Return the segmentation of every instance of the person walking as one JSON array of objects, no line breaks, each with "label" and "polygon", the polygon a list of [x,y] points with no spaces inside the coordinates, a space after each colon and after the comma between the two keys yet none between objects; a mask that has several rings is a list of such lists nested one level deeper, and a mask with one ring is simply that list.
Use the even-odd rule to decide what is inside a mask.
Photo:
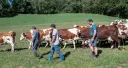
[{"label": "person walking", "polygon": [[38,57],[39,57],[39,52],[38,54],[37,49],[40,43],[40,34],[34,25],[32,28],[33,33],[32,34],[32,39],[33,45],[32,50],[35,56]]},{"label": "person walking", "polygon": [[98,50],[96,45],[97,43],[98,37],[97,33],[98,35],[97,31],[98,33],[98,29],[97,26],[93,21],[92,19],[89,19],[88,22],[89,25],[91,25],[90,32],[90,37],[89,46],[91,50],[91,53],[93,57],[97,57],[98,53]]},{"label": "person walking", "polygon": [[52,39],[50,43],[51,47],[51,51],[49,56],[48,59],[48,60],[52,60],[53,54],[54,56],[54,50],[59,56],[61,61],[65,60],[64,59],[64,57],[60,50],[60,46],[59,33],[57,29],[56,30],[56,25],[55,24],[51,24],[51,29],[53,30],[52,33]]}]

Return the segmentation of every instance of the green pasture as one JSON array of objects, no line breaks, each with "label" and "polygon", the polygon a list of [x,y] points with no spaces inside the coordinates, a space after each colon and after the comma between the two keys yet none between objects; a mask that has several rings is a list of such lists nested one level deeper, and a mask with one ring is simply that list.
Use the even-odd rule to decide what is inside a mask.
[{"label": "green pasture", "polygon": [[[100,24],[109,24],[116,19],[120,19],[119,18],[106,16],[95,14],[50,14],[46,15],[28,14],[19,14],[19,15],[12,17],[4,18],[0,18],[0,32],[6,32],[11,30],[16,31],[17,35],[16,34],[16,39],[15,52],[13,53],[10,52],[10,46],[9,44],[0,46],[0,68],[128,68],[128,46],[126,45],[123,47],[126,49],[120,50],[116,49],[118,48],[112,49],[109,48],[111,47],[98,47],[100,54],[97,60],[93,59],[90,55],[90,50],[89,48],[85,48],[83,49],[81,45],[77,45],[77,49],[75,50],[73,49],[73,45],[67,45],[67,47],[63,50],[62,48],[61,50],[63,54],[64,54],[66,58],[65,61],[61,62],[56,53],[55,54],[52,61],[47,61],[47,58],[49,54],[50,48],[51,47],[44,48],[46,47],[40,47],[38,50],[43,57],[41,58],[35,57],[32,52],[32,50],[29,50],[28,47],[29,44],[27,40],[20,41],[19,38],[20,38],[20,34],[23,32],[29,31],[33,25],[37,27],[39,29],[49,28],[49,27],[51,23],[55,23],[56,24],[58,29],[63,28],[72,28],[72,27],[74,24],[79,25],[87,25],[87,19],[91,18],[92,19],[93,19],[95,23]],[[43,44],[42,46],[44,46]]]}]

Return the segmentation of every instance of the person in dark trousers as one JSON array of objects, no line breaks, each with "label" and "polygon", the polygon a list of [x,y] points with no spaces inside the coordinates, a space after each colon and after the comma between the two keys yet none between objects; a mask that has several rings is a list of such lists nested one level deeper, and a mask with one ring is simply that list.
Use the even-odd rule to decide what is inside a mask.
[{"label": "person in dark trousers", "polygon": [[59,33],[57,29],[56,30],[56,25],[55,24],[51,24],[51,27],[53,31],[52,32],[52,39],[50,43],[51,47],[51,52],[48,58],[48,60],[52,60],[52,59],[54,52],[54,51],[60,56],[60,60],[63,61],[64,59],[64,57],[60,50],[60,46]]},{"label": "person in dark trousers", "polygon": [[89,19],[88,22],[89,25],[91,25],[90,33],[90,37],[89,46],[90,47],[92,56],[96,58],[96,57],[98,54],[98,50],[96,44],[97,44],[98,36],[97,34],[98,30],[97,25],[93,23],[93,20],[91,19]]},{"label": "person in dark trousers", "polygon": [[32,39],[33,45],[32,50],[35,56],[38,57],[39,57],[39,55],[37,51],[37,49],[40,43],[40,35],[38,31],[34,25],[32,28],[33,33],[32,34]]}]

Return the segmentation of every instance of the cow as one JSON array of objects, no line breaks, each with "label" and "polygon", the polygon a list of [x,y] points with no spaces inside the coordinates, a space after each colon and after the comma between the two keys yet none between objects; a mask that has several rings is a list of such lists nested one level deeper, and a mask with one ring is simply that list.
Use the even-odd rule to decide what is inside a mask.
[{"label": "cow", "polygon": [[[107,40],[111,42],[112,42],[112,44],[111,48],[115,47],[114,46],[114,42],[117,42],[118,44],[118,49],[120,46],[120,41],[118,37],[118,32],[119,34],[118,29],[116,25],[112,25],[106,26],[105,25],[101,27],[98,27],[98,40]],[[79,35],[82,39],[83,37],[83,40],[91,40],[89,39],[90,37],[90,28],[85,29],[87,30],[82,31]]]},{"label": "cow", "polygon": [[[50,35],[51,31],[50,27],[49,29],[40,29],[38,30],[40,34],[40,42],[45,41],[46,41],[46,43],[45,47],[47,47],[51,39]],[[30,49],[31,48],[33,44],[32,39],[32,35],[33,31],[31,29],[30,32],[25,32],[21,33],[20,40],[27,39],[28,40],[30,44],[28,49]]]},{"label": "cow", "polygon": [[11,52],[13,53],[14,52],[14,48],[15,40],[16,32],[12,31],[8,31],[10,32],[0,33],[0,45],[7,43],[11,45]]},{"label": "cow", "polygon": [[[85,30],[87,29],[85,28],[90,28],[92,26],[82,26],[74,25],[73,27],[78,29],[79,33],[80,33]],[[82,41],[82,45],[87,45],[89,41],[89,39],[85,39],[87,40],[79,40]],[[98,27],[102,27],[106,25],[103,25],[97,24]],[[83,47],[84,49],[84,46]]]},{"label": "cow", "polygon": [[30,49],[33,44],[32,41],[32,36],[31,32],[22,32],[20,37],[20,41],[21,40],[25,39],[29,41],[29,48],[27,49]]},{"label": "cow", "polygon": [[116,20],[109,25],[116,25],[118,27],[119,35],[118,34],[119,38],[126,39],[128,36],[128,23],[126,18],[126,22],[123,18],[123,20]]},{"label": "cow", "polygon": [[59,29],[58,32],[59,30],[60,39],[61,41],[65,41],[63,49],[65,48],[68,43],[68,42],[72,42],[74,46],[74,49],[76,49],[76,44],[75,46],[76,42],[75,41],[80,39],[78,35],[79,34],[79,30],[76,28],[67,28],[63,29]]},{"label": "cow", "polygon": [[[86,29],[86,28],[90,28],[92,26],[82,26],[74,25],[73,28],[77,28],[79,33],[80,33]],[[104,25],[97,24],[98,27],[106,26]]]}]

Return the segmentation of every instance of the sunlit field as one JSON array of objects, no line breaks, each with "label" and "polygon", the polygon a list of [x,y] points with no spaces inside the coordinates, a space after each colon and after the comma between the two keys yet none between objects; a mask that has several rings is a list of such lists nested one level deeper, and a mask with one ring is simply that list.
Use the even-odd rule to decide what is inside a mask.
[{"label": "sunlit field", "polygon": [[[51,47],[47,47],[45,48],[43,44],[38,50],[41,56],[43,57],[39,58],[34,56],[31,49],[28,49],[29,43],[27,40],[20,41],[20,34],[23,32],[29,31],[33,25],[37,27],[39,29],[49,28],[51,23],[55,23],[56,24],[58,29],[65,28],[72,28],[74,24],[79,25],[83,25],[83,26],[87,25],[87,21],[89,18],[93,19],[95,23],[100,24],[109,24],[113,21],[120,18],[106,16],[95,14],[52,14],[44,15],[30,14],[22,15],[24,14],[19,14],[19,15],[12,17],[4,18],[0,18],[0,32],[14,31],[17,33],[16,38],[15,52],[13,53],[12,54],[10,50],[11,46],[9,44],[0,46],[0,68],[128,68],[128,46],[124,44],[124,48],[126,49],[120,50],[116,49],[118,48],[110,49],[109,44],[108,47],[98,47],[99,51],[99,55],[98,59],[93,59],[90,52],[90,49],[86,47],[82,49],[82,45],[78,44],[76,50],[73,49],[73,45],[72,44],[68,45],[67,46],[65,49],[61,49],[61,50],[65,57],[65,61],[61,62],[58,55],[55,52],[55,54],[52,61],[48,61],[47,58],[49,54],[50,48]],[[102,46],[104,46],[103,44]]]}]

